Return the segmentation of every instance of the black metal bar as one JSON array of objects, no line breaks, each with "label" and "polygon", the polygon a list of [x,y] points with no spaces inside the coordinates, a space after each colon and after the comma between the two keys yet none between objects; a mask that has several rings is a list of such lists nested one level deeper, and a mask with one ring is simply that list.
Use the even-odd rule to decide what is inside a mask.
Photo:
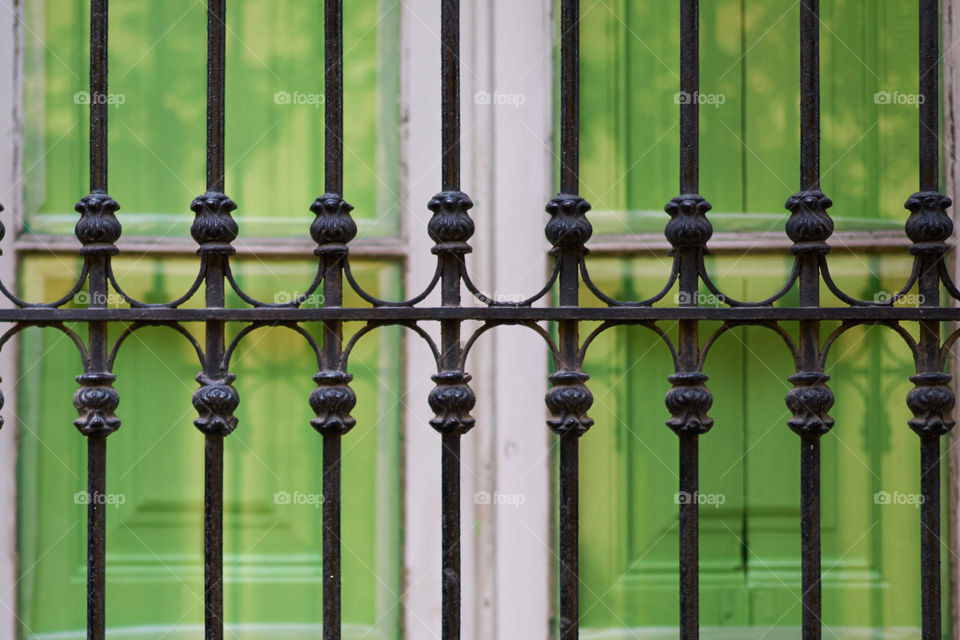
[{"label": "black metal bar", "polygon": [[225,147],[225,65],[226,25],[225,8],[226,0],[208,0],[207,25],[207,188],[208,192],[224,192]]},{"label": "black metal bar", "polygon": [[[204,554],[205,640],[222,640],[224,632],[223,607],[223,456],[225,434],[222,430],[212,429],[205,432],[204,531]],[[222,194],[224,190],[225,148],[225,78],[226,0],[208,0],[207,23],[207,155],[206,177],[208,194]],[[215,321],[206,323],[204,373],[207,381],[218,381],[224,377],[223,360],[225,348],[224,323]],[[214,251],[206,255],[205,300],[207,307],[222,308],[225,304],[225,270],[228,253]]]},{"label": "black metal bar", "polygon": [[941,598],[940,511],[941,507],[940,490],[940,436],[925,437],[921,435],[920,442],[921,495],[922,501],[920,512],[921,527],[920,534],[920,546],[922,593],[921,600],[922,640],[939,640],[941,636],[942,615],[941,610]]},{"label": "black metal bar", "polygon": [[[908,404],[916,416],[909,424],[920,437],[921,461],[921,494],[923,498],[920,513],[921,537],[920,551],[921,575],[921,630],[923,640],[940,640],[942,624],[941,602],[940,511],[940,439],[953,425],[952,413],[954,397],[940,354],[940,322],[923,320],[920,324],[917,375],[912,379],[917,386],[908,394]],[[919,192],[907,200],[906,206],[911,212],[905,229],[915,244],[910,250],[917,255],[920,271],[918,289],[922,308],[939,308],[941,304],[940,275],[949,237],[953,225],[946,211],[951,201],[939,192],[939,77],[940,69],[939,0],[919,0],[919,137]]]},{"label": "black metal bar", "polygon": [[[75,424],[87,438],[87,636],[89,640],[104,640],[106,626],[106,446],[107,436],[120,425],[113,413],[117,405],[117,394],[109,385],[113,379],[107,368],[107,347],[108,323],[98,320],[88,324],[88,356],[83,375],[77,379],[83,386],[75,394],[74,403],[81,415]],[[77,223],[76,234],[83,244],[82,252],[88,272],[89,307],[99,309],[106,309],[108,288],[107,277],[109,256],[116,251],[112,244],[119,236],[120,226],[115,217],[116,203],[107,195],[108,171],[107,119],[108,109],[108,0],[91,0],[90,27],[89,166],[90,192],[76,207],[82,218]],[[107,403],[98,403],[95,396],[99,393],[110,399]]]},{"label": "black metal bar", "polygon": [[[666,401],[672,417],[666,424],[678,434],[679,466],[678,517],[679,521],[679,635],[682,640],[696,640],[699,636],[699,467],[698,438],[712,426],[712,420],[705,415],[713,400],[704,384],[707,378],[700,371],[699,323],[686,319],[679,322],[677,368],[670,380],[674,386],[667,394]],[[713,228],[705,215],[711,206],[699,193],[699,0],[680,0],[680,148],[679,195],[664,207],[671,216],[664,233],[672,245],[678,261],[678,305],[686,309],[699,307],[699,266]]]},{"label": "black metal bar", "polygon": [[579,18],[580,5],[579,0],[562,0],[560,23],[561,37],[560,69],[561,79],[560,134],[561,138],[560,165],[560,191],[564,193],[579,194],[579,147],[580,105]]},{"label": "black metal bar", "polygon": [[[821,636],[821,546],[820,437],[834,424],[823,409],[814,419],[796,419],[812,409],[809,394],[830,398],[827,409],[832,399],[819,363],[820,322],[816,320],[800,321],[798,375],[793,378],[796,387],[792,392],[800,398],[790,409],[796,409],[794,421],[787,421],[800,437],[801,453],[800,503],[801,531],[801,629],[803,640],[819,640]],[[800,205],[796,215],[820,221],[829,220],[826,210],[829,202],[820,192],[820,29],[819,0],[800,0],[800,83],[801,105],[800,130]],[[833,226],[831,221],[816,227],[820,233],[816,243],[794,245],[794,251],[799,254],[799,305],[806,307],[818,307],[820,303],[820,257],[826,250],[826,240]]]},{"label": "black metal bar", "polygon": [[939,0],[919,0],[919,91],[921,98],[919,106],[919,174],[921,191],[937,191],[939,187],[939,78],[940,71],[939,16]]},{"label": "black metal bar", "polygon": [[108,150],[107,139],[108,101],[107,97],[108,85],[108,0],[91,0],[90,57],[90,94],[89,98],[90,116],[90,192],[107,192],[107,172]]},{"label": "black metal bar", "polygon": [[324,24],[325,38],[324,42],[325,52],[324,96],[325,122],[325,188],[328,193],[343,194],[343,82],[342,0],[325,0],[325,11]]},{"label": "black metal bar", "polygon": [[[323,430],[323,634],[325,640],[341,640],[341,617],[341,437],[348,427]],[[343,70],[342,0],[325,0],[324,34],[325,44],[324,66],[325,103],[325,188],[328,199],[332,193],[344,206],[338,207],[338,211],[348,207],[339,195],[343,193]],[[336,308],[342,306],[342,271],[346,244],[351,238],[343,236],[344,248],[324,252],[321,247],[317,250],[324,269],[323,291],[324,295],[324,307]],[[328,320],[323,326],[322,363],[326,371],[340,371],[340,357],[342,346],[342,323],[338,320]]]},{"label": "black metal bar", "polygon": [[[558,341],[560,360],[553,378],[555,386],[548,392],[547,403],[561,421],[549,424],[559,436],[559,507],[558,520],[559,640],[577,640],[579,627],[579,438],[589,425],[585,423],[585,412],[589,405],[574,412],[562,395],[567,384],[589,397],[578,360],[579,342],[579,323],[568,320],[558,322]],[[561,5],[560,28],[560,194],[555,200],[555,211],[548,210],[555,216],[551,223],[564,221],[566,216],[576,223],[556,229],[552,238],[548,225],[548,234],[558,253],[558,302],[563,307],[579,307],[579,264],[590,228],[585,215],[590,206],[579,196],[580,98],[580,0],[563,0]],[[563,418],[578,413],[574,420]]]},{"label": "black metal bar", "polygon": [[341,436],[335,432],[322,435],[323,449],[323,559],[323,640],[339,640],[341,632],[341,560],[340,537],[341,511],[340,507],[341,485]]},{"label": "black metal bar", "polygon": [[695,194],[699,192],[699,0],[682,0],[681,5],[681,41],[680,54],[681,58],[680,129],[680,193],[685,194]]},{"label": "black metal bar", "polygon": [[460,187],[460,77],[459,73],[460,17],[460,0],[441,0],[441,26],[442,140],[442,187],[444,191],[457,191]]}]

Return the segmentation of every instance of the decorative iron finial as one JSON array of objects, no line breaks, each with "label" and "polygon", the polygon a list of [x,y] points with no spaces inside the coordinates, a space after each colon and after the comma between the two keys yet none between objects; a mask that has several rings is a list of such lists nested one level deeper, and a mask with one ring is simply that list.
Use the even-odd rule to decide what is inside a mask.
[{"label": "decorative iron finial", "polygon": [[82,198],[75,206],[75,210],[81,215],[75,227],[75,235],[83,246],[80,250],[81,255],[115,255],[118,251],[114,243],[120,238],[122,228],[114,213],[120,209],[118,202],[104,192],[94,192]]},{"label": "decorative iron finial", "polygon": [[357,226],[350,213],[354,208],[337,193],[325,193],[316,199],[309,209],[317,215],[310,227],[311,236],[318,246],[313,252],[317,255],[324,253],[345,253],[347,249],[347,244],[357,236]]},{"label": "decorative iron finial", "polygon": [[195,426],[206,435],[218,435],[225,436],[229,434],[236,428],[238,420],[233,414],[239,404],[239,394],[231,384],[235,379],[235,375],[227,373],[218,378],[212,378],[201,372],[196,376],[196,380],[202,386],[193,393],[192,404],[200,416],[194,420]]},{"label": "decorative iron finial", "polygon": [[474,426],[476,420],[469,414],[475,404],[475,394],[468,384],[471,379],[470,375],[460,371],[443,371],[431,377],[436,384],[428,396],[429,405],[436,415],[429,422],[434,429],[443,435],[456,434],[464,434]]},{"label": "decorative iron finial", "polygon": [[698,194],[679,195],[669,201],[664,208],[671,218],[666,225],[664,232],[665,236],[675,250],[681,249],[704,248],[711,237],[713,232],[712,225],[706,215],[712,207],[708,201]]},{"label": "decorative iron finial", "polygon": [[73,403],[78,412],[79,418],[73,422],[77,429],[85,436],[109,435],[119,428],[121,421],[114,413],[119,404],[119,395],[112,385],[116,378],[112,373],[86,373],[75,378],[81,386],[75,393],[73,397]]},{"label": "decorative iron finial", "polygon": [[436,243],[432,250],[434,254],[445,253],[464,254],[473,251],[468,242],[474,232],[474,224],[468,213],[473,206],[472,200],[464,193],[460,191],[444,191],[435,195],[428,204],[428,209],[433,212],[427,226],[429,236]]},{"label": "decorative iron finial", "polygon": [[198,253],[205,254],[214,254],[231,255],[236,252],[230,243],[236,239],[239,230],[236,222],[230,214],[238,207],[229,197],[222,193],[210,191],[194,199],[190,207],[196,215],[190,230],[193,238],[200,246]]},{"label": "decorative iron finial", "polygon": [[787,378],[794,386],[787,394],[785,399],[787,406],[794,416],[788,420],[788,425],[797,435],[822,435],[828,432],[834,424],[834,419],[827,415],[834,403],[834,397],[830,388],[825,384],[831,377],[823,372],[801,372]]},{"label": "decorative iron finial", "polygon": [[553,416],[547,420],[548,427],[559,435],[571,433],[581,436],[595,423],[587,414],[593,403],[593,395],[585,383],[589,379],[589,375],[581,371],[559,370],[552,374],[549,378],[553,386],[546,393],[545,400],[548,408]]},{"label": "decorative iron finial", "polygon": [[909,378],[916,386],[907,394],[907,404],[915,417],[909,420],[908,424],[914,432],[921,436],[930,436],[937,437],[947,434],[956,423],[952,418],[952,411],[955,405],[955,396],[949,385],[952,379],[950,375],[943,373],[931,372],[916,374]]},{"label": "decorative iron finial", "polygon": [[922,191],[912,194],[905,203],[905,208],[911,211],[905,224],[905,230],[908,237],[914,244],[910,248],[910,252],[914,254],[923,253],[941,254],[947,251],[948,247],[945,241],[950,237],[953,231],[953,223],[947,211],[952,203],[950,198],[936,191]]},{"label": "decorative iron finial", "polygon": [[591,208],[589,202],[577,195],[560,193],[548,202],[545,209],[551,217],[545,228],[545,235],[555,249],[567,248],[580,251],[592,235],[592,226],[586,215]]},{"label": "decorative iron finial", "polygon": [[346,372],[336,371],[320,371],[312,377],[318,386],[311,393],[309,402],[317,417],[310,421],[314,429],[321,434],[345,434],[356,425],[356,420],[349,414],[356,404],[356,395],[348,384],[354,377]]},{"label": "decorative iron finial", "polygon": [[674,386],[666,394],[665,403],[672,417],[665,422],[677,435],[686,434],[704,434],[712,427],[714,420],[706,415],[712,405],[713,398],[711,393],[705,386],[708,376],[700,372],[679,372],[668,376],[668,381]]},{"label": "decorative iron finial", "polygon": [[826,211],[833,205],[832,200],[818,189],[800,191],[789,197],[784,206],[791,212],[786,224],[786,232],[788,236],[795,244],[791,247],[791,253],[825,253],[831,250],[826,240],[832,235],[834,228],[834,221]]}]

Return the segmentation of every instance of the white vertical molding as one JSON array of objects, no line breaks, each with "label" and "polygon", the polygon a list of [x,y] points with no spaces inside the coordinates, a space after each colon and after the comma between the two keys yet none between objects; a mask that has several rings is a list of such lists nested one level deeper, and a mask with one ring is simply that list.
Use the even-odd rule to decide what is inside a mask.
[{"label": "white vertical molding", "polygon": [[[0,200],[6,209],[1,215],[8,236],[0,243],[3,253],[0,257],[0,278],[6,283],[15,282],[16,274],[13,239],[19,227],[15,221],[21,219],[21,157],[22,133],[19,123],[22,89],[20,80],[22,68],[19,21],[20,2],[16,2],[0,12],[0,121]],[[6,423],[0,435],[0,513],[7,514],[0,522],[0,638],[17,638],[17,570],[16,517],[17,511],[16,488],[17,453],[19,438],[18,422],[15,412],[16,405],[13,387],[17,377],[17,345],[15,339],[0,352],[0,388],[6,397],[2,413]],[[4,307],[13,306],[4,299],[0,303]]]},{"label": "white vertical molding", "polygon": [[[463,438],[462,491],[462,624],[464,640],[548,636],[550,613],[551,540],[550,439],[543,397],[547,388],[547,353],[541,338],[526,328],[501,327],[482,336],[466,364],[477,396],[476,427]],[[463,190],[473,198],[476,232],[467,261],[476,285],[495,298],[527,297],[542,287],[547,271],[544,207],[551,194],[552,74],[551,0],[464,2],[461,17]],[[440,164],[439,8],[433,0],[404,0],[402,21],[403,219],[408,259],[407,294],[419,292],[433,273],[435,261],[426,231],[426,202],[439,188]],[[414,335],[407,340],[405,432],[405,637],[412,638],[440,637],[440,441],[426,423],[432,416],[426,402],[435,365]],[[523,504],[479,504],[474,496],[483,493]],[[465,290],[463,305],[476,304]],[[464,324],[464,339],[474,327]]]},{"label": "white vertical molding", "polygon": [[[960,122],[960,106],[957,102],[960,89],[960,49],[955,45],[960,44],[960,0],[942,0],[942,28],[941,47],[943,51],[942,78],[943,127],[941,133],[944,148],[945,186],[946,192],[953,200],[952,216],[957,226],[960,197],[960,161],[956,129]],[[947,458],[949,479],[947,533],[950,551],[950,580],[943,587],[950,590],[950,617],[952,629],[950,637],[960,638],[960,562],[958,554],[960,550],[960,492],[958,482],[960,466],[960,434],[956,429],[948,436],[949,454]],[[955,244],[949,258],[953,261],[951,270],[954,282],[960,282],[960,265]],[[960,396],[960,367],[954,358],[952,368],[954,393]],[[952,328],[956,329],[957,323],[953,323]],[[952,301],[955,307],[958,301]]]},{"label": "white vertical molding", "polygon": [[[552,194],[552,149],[553,37],[551,0],[493,0],[494,23],[491,55],[494,61],[494,84],[489,89],[494,117],[493,159],[494,199],[488,207],[494,217],[495,259],[492,285],[495,295],[528,297],[543,287],[548,271],[547,243],[543,230],[548,216],[543,209]],[[522,504],[497,506],[497,625],[495,638],[550,638],[552,542],[551,458],[550,448],[555,442],[545,423],[547,414],[544,397],[547,390],[548,352],[542,338],[526,328],[499,328],[489,336],[495,366],[497,493],[522,500]]]},{"label": "white vertical molding", "polygon": [[[498,510],[476,498],[481,495],[491,495],[496,489],[498,427],[496,408],[498,403],[495,382],[499,369],[491,344],[494,334],[490,333],[482,337],[470,354],[465,370],[473,376],[472,384],[478,401],[475,410],[476,426],[464,440],[463,477],[465,485],[464,518],[464,561],[468,555],[473,577],[471,583],[463,582],[464,613],[471,612],[463,620],[463,640],[480,640],[496,638],[497,586],[497,525]],[[495,111],[476,100],[476,96],[492,85],[494,79],[492,37],[494,26],[492,4],[487,2],[465,2],[462,15],[461,87],[464,189],[476,203],[471,215],[475,221],[476,233],[471,243],[475,251],[467,257],[469,273],[479,287],[484,289],[493,283],[498,258],[494,235],[497,223],[495,204]],[[465,289],[464,306],[481,304]],[[467,322],[464,326],[465,337],[480,325]]]},{"label": "white vertical molding", "polygon": [[[407,249],[406,292],[409,297],[421,292],[433,275],[436,265],[426,227],[430,213],[426,207],[429,200],[440,188],[441,131],[440,126],[440,4],[434,0],[403,0],[401,12],[401,169],[400,173],[402,226]],[[440,637],[441,613],[440,439],[427,422],[432,416],[427,401],[436,367],[421,338],[407,330],[405,343],[404,426],[404,572],[403,621],[405,638],[427,640]],[[439,305],[439,295],[431,295],[423,304]],[[435,323],[424,323],[437,340]]]}]

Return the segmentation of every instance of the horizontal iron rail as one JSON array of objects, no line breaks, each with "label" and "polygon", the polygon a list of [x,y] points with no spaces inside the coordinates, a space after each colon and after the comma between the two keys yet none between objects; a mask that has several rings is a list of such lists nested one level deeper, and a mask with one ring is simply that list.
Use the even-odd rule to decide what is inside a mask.
[{"label": "horizontal iron rail", "polygon": [[672,308],[656,307],[441,307],[363,307],[287,308],[266,307],[256,308],[206,308],[176,309],[164,308],[52,309],[46,308],[0,309],[0,322],[20,322],[39,325],[67,322],[85,322],[104,321],[166,323],[215,321],[230,322],[278,322],[289,323],[333,320],[381,322],[471,320],[502,322],[559,321],[563,320],[643,322],[665,320],[736,321],[740,322],[810,320],[867,322],[902,321],[960,321],[960,307],[819,307],[767,308],[747,307],[725,308],[683,307]]}]

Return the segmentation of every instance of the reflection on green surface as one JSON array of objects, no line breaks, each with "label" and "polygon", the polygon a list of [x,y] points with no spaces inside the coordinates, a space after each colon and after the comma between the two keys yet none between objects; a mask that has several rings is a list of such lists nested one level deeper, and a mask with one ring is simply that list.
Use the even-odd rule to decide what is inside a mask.
[{"label": "reflection on green surface", "polygon": [[[717,231],[782,231],[787,215],[783,202],[799,188],[799,4],[715,0],[701,3],[700,191],[714,205],[710,216]],[[598,233],[661,233],[667,218],[662,206],[677,194],[678,172],[679,3],[616,0],[584,6],[582,40],[582,193],[593,205],[591,219]],[[903,228],[905,199],[916,190],[917,106],[882,97],[917,93],[916,5],[895,0],[840,0],[822,5],[822,188],[836,203],[831,211],[838,231]]]},{"label": "reflection on green surface", "polygon": [[[701,615],[705,638],[760,637],[796,637],[800,621],[799,440],[785,424],[790,415],[784,402],[793,370],[791,356],[778,336],[766,329],[751,326],[726,333],[712,348],[705,367],[713,397],[714,428],[700,439],[700,492],[707,501],[700,509]],[[664,423],[669,416],[663,403],[673,365],[663,344],[645,327],[611,329],[593,344],[584,365],[596,400],[590,414],[597,423],[581,441],[581,613],[588,638],[659,638],[678,622],[677,479],[677,438]],[[919,511],[909,498],[919,493],[918,440],[906,424],[910,415],[905,402],[914,365],[905,344],[892,331],[880,327],[852,329],[835,342],[827,366],[837,403],[831,413],[837,423],[822,443],[823,621],[838,638],[919,638],[919,599],[906,594],[919,594]],[[759,300],[777,290],[788,274],[792,258],[786,255],[713,258],[709,267],[728,294],[742,299]],[[898,290],[910,268],[910,256],[835,254],[831,271],[848,294],[871,299],[879,292]],[[660,290],[667,270],[658,259],[593,259],[590,266],[601,287],[623,299],[639,299]],[[718,327],[704,323],[701,343]],[[674,323],[659,324],[675,339]],[[794,289],[781,304],[796,305]],[[838,325],[824,322],[824,337]],[[884,496],[905,496],[884,505]],[[836,304],[825,290],[824,304]],[[943,549],[945,573],[950,551]]]},{"label": "reflection on green surface", "polygon": [[[253,332],[236,351],[231,366],[240,396],[238,429],[225,441],[224,516],[225,618],[241,640],[317,637],[321,616],[321,439],[308,424],[313,415],[308,403],[318,363],[302,337],[277,327]],[[194,351],[182,337],[166,328],[145,328],[126,340],[115,365],[123,425],[108,441],[108,492],[117,496],[108,512],[107,576],[108,626],[122,637],[194,637],[203,619],[202,528],[203,480],[203,437],[191,423],[196,416],[191,401],[199,365]],[[21,340],[22,379],[18,398],[21,435],[20,480],[20,612],[25,638],[83,630],[85,623],[85,508],[74,499],[86,487],[84,438],[75,430],[71,374],[81,373],[76,348],[57,331],[30,329]],[[358,424],[343,443],[343,620],[353,637],[398,638],[399,624],[401,505],[399,466],[400,413],[396,407],[400,372],[400,329],[381,329],[359,342],[349,362],[358,403],[353,414]],[[120,278],[133,295],[159,301],[175,298],[191,283],[197,261],[166,259],[162,262],[117,259]],[[57,258],[30,258],[23,267],[24,293],[32,299],[51,298],[69,289],[69,272]],[[309,282],[313,274],[310,263],[237,261],[237,274],[253,292],[276,286],[275,279]],[[399,269],[386,263],[358,263],[355,268],[362,286],[380,296],[399,296]],[[202,339],[202,324],[188,327]],[[241,328],[231,324],[229,338]]]},{"label": "reflection on green surface", "polygon": [[[237,219],[243,236],[306,236],[311,218],[308,205],[323,191],[323,4],[293,0],[239,0],[229,3],[227,33],[226,181],[228,194],[238,203]],[[190,201],[204,190],[206,3],[187,0],[144,3],[140,0],[114,0],[110,5],[110,192],[122,206],[120,217],[126,234],[189,237]],[[71,233],[76,220],[72,205],[87,191],[87,109],[82,92],[88,91],[87,34],[90,13],[86,3],[69,0],[24,3],[25,35],[25,196],[27,228],[37,233]],[[361,234],[382,235],[397,232],[397,185],[399,4],[385,0],[356,0],[344,6],[345,68],[344,177],[346,197],[354,206]]]}]

